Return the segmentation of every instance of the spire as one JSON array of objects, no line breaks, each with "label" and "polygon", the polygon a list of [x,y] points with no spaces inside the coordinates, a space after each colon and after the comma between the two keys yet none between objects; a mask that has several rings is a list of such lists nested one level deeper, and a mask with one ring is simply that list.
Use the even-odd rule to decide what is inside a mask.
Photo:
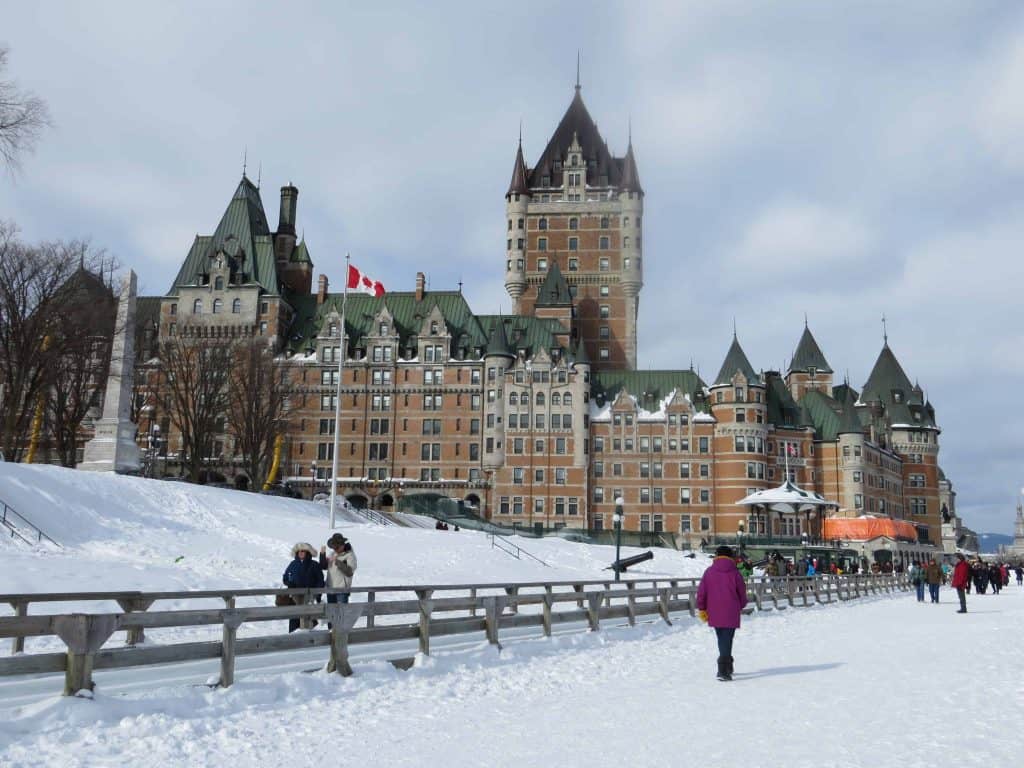
[{"label": "spire", "polygon": [[572,356],[574,364],[579,365],[590,365],[591,363],[588,355],[586,351],[586,346],[581,339],[576,342],[574,351]]},{"label": "spire", "polygon": [[815,368],[817,372],[829,373],[833,372],[807,325],[807,320],[805,315],[805,327],[789,366],[789,371],[806,371],[810,368]]},{"label": "spire", "polygon": [[567,282],[560,270],[557,260],[552,260],[552,264],[547,273],[544,281],[539,288],[535,305],[537,307],[563,306],[572,304],[572,299]]},{"label": "spire", "polygon": [[619,186],[621,191],[644,193],[640,183],[631,141],[631,137],[626,154],[622,164],[622,174],[621,181]]},{"label": "spire", "polygon": [[520,138],[514,163],[514,168],[507,195],[518,194],[529,194],[529,187],[527,181],[527,170],[523,155],[520,128]]},{"label": "spire", "polygon": [[883,328],[883,337],[884,345],[887,346],[888,339],[887,334],[887,322],[885,314],[883,313],[881,320]]},{"label": "spire", "polygon": [[578,48],[577,53],[576,81],[575,90],[578,94],[581,89],[580,76],[580,51]]}]

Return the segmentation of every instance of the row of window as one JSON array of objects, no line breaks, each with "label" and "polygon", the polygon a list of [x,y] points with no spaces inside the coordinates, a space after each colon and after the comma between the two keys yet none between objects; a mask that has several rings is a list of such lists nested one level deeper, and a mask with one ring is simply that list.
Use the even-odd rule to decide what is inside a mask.
[{"label": "row of window", "polygon": [[[612,488],[610,495],[606,496],[604,487],[599,486],[592,489],[592,498],[594,503],[614,503],[616,499],[623,499],[624,503],[662,504],[668,495],[665,488],[658,487],[651,488],[645,487],[637,489],[637,494],[633,494],[632,489]],[[678,501],[679,505],[702,504],[709,504],[711,500],[711,490],[706,488],[697,489],[696,495],[693,489],[685,487],[679,489]]]},{"label": "row of window", "polygon": [[[390,481],[394,479],[389,467],[370,467],[365,470],[367,478],[373,481]],[[437,482],[442,480],[441,469],[437,467],[424,467],[419,470],[419,480],[423,482]],[[328,481],[331,476],[330,465],[315,467],[315,475],[318,480]],[[338,477],[360,476],[361,470],[357,467],[349,470],[339,465]],[[468,481],[478,483],[481,479],[481,471],[477,468],[468,468]],[[302,475],[302,465],[295,463],[293,467],[293,475]],[[460,470],[457,466],[454,470],[454,479],[459,479]],[[407,478],[405,467],[401,472],[401,479]]]},{"label": "row of window", "polygon": [[[564,515],[575,516],[579,514],[579,497],[554,497],[552,510],[555,515],[560,516]],[[523,516],[524,512],[524,496],[501,496],[499,502],[498,514]],[[533,498],[533,514],[538,515],[544,515],[546,498]]]},{"label": "row of window", "polygon": [[[549,220],[545,217],[540,217],[537,222],[538,230],[549,230]],[[579,221],[578,217],[570,217],[568,221],[568,228],[574,231],[579,229]],[[605,216],[600,218],[600,229],[607,229],[611,226],[609,217]],[[630,226],[630,216],[624,216],[622,224],[624,228]],[[517,221],[517,228],[523,230],[524,220],[520,217]],[[638,227],[642,225],[641,216],[637,216],[634,224]],[[509,229],[511,232],[512,226],[512,220],[508,220]]]},{"label": "row of window", "polygon": [[[561,393],[557,392],[552,392],[550,399],[552,406],[572,406],[573,402],[573,398],[570,392]],[[510,391],[508,403],[511,406],[517,406],[521,404],[525,406],[529,406],[529,398],[527,392],[520,393],[514,391]],[[540,391],[536,393],[534,400],[536,406],[544,406],[546,397],[544,392]]]},{"label": "row of window", "polygon": [[[663,462],[639,462],[639,478],[646,478],[652,477],[656,479],[665,476],[665,466]],[[707,463],[693,464],[696,469],[696,476],[702,478],[711,478],[711,465]],[[679,478],[687,479],[691,477],[691,464],[684,462],[678,465]],[[605,476],[605,462],[598,460],[593,463],[594,477],[599,478]],[[610,464],[612,476],[623,476],[624,464],[620,462],[615,462]]]},{"label": "row of window", "polygon": [[[555,413],[550,415],[550,429],[573,429],[573,418],[572,414],[559,414]],[[529,429],[530,425],[529,414],[511,414],[507,415],[507,425],[509,429]],[[534,415],[534,423],[533,428],[539,430],[544,430],[546,418],[544,413],[538,413]]]},{"label": "row of window", "polygon": [[[669,438],[641,436],[638,440],[640,453],[661,453],[667,445],[667,452],[690,452],[690,438]],[[626,452],[633,452],[637,442],[634,438],[610,438],[611,452],[617,453]],[[594,453],[604,452],[608,443],[608,439],[602,436],[594,436]],[[710,449],[710,438],[706,436],[697,437],[698,453],[708,453]]]},{"label": "row of window", "polygon": [[[525,484],[526,469],[522,467],[513,467],[513,484],[520,485]],[[565,485],[567,478],[567,468],[555,468],[553,471],[555,485]],[[534,483],[543,484],[545,476],[545,470],[541,468],[534,470]]]},{"label": "row of window", "polygon": [[[623,424],[627,427],[632,427],[635,421],[633,413],[613,413],[612,422],[614,426],[622,426]],[[690,423],[688,414],[682,414],[668,413],[668,422],[669,426],[686,426]]]}]

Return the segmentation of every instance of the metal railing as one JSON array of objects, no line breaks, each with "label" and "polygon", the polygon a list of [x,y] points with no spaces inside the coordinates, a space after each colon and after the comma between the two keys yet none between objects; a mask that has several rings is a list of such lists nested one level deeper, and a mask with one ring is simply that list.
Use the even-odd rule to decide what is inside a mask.
[{"label": "metal railing", "polygon": [[41,543],[45,540],[59,547],[62,546],[45,533],[37,526],[5,502],[0,499],[0,525],[7,529],[12,537],[30,545]]},{"label": "metal railing", "polygon": [[[0,637],[14,638],[14,656],[0,659],[0,676],[64,672],[64,694],[71,695],[93,688],[92,670],[148,666],[208,659],[220,659],[219,687],[233,684],[236,657],[329,646],[328,671],[350,676],[349,645],[416,640],[420,654],[429,655],[431,638],[483,632],[488,642],[500,648],[500,630],[536,626],[548,637],[554,625],[584,623],[589,631],[598,631],[604,619],[624,619],[633,627],[641,616],[657,616],[670,625],[673,613],[685,612],[695,617],[698,578],[663,579],[650,579],[439,585],[409,585],[338,589],[265,589],[181,592],[127,592],[0,595],[0,600],[15,607],[15,616],[0,617]],[[745,612],[846,601],[868,595],[911,589],[906,577],[894,574],[809,577],[776,577],[749,579],[747,585],[749,603]],[[211,626],[221,626],[221,641],[183,642],[137,647],[145,629]],[[237,638],[242,624],[287,620],[307,622],[326,619],[332,627],[328,630]],[[124,613],[78,613],[29,616],[30,603],[112,601],[117,601]],[[221,608],[146,612],[156,600],[213,599],[224,601]],[[23,654],[25,637],[56,636],[66,645],[66,652]],[[291,595],[299,604],[282,607],[235,607],[238,597],[273,597]],[[321,594],[347,593],[363,600],[346,603],[314,603]],[[127,630],[129,647],[104,648],[113,633]],[[403,670],[414,664],[414,657],[388,657],[385,649],[382,657]],[[415,595],[414,599],[378,599],[386,593]]]},{"label": "metal railing", "polygon": [[500,538],[494,534],[486,534],[492,545],[492,548],[496,548],[511,555],[517,559],[522,559],[523,554],[524,555],[545,566],[550,567],[547,563],[524,549],[512,543],[505,538]]}]

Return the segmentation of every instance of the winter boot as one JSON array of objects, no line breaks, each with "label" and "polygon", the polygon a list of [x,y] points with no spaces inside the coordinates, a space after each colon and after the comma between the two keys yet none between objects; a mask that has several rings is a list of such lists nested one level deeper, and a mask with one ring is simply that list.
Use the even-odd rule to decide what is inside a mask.
[{"label": "winter boot", "polygon": [[733,680],[734,666],[734,660],[731,656],[726,658],[726,680]]},{"label": "winter boot", "polygon": [[731,679],[728,668],[729,657],[723,657],[718,657],[717,662],[718,670],[717,675],[717,679],[721,681],[727,681]]}]

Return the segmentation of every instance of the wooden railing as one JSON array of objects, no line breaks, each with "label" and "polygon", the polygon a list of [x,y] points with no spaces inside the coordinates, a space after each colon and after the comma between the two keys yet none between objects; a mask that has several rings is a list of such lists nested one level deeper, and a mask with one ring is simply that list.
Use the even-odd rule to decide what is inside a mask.
[{"label": "wooden railing", "polygon": [[[14,638],[13,657],[0,659],[0,676],[65,672],[64,695],[93,689],[92,671],[220,658],[219,686],[232,685],[236,657],[325,646],[330,648],[329,670],[350,676],[348,646],[402,640],[417,640],[419,653],[429,654],[431,638],[481,632],[491,644],[499,646],[502,629],[537,626],[548,637],[554,625],[578,622],[597,632],[603,619],[625,619],[632,627],[640,616],[656,615],[670,625],[672,612],[696,613],[697,578],[451,585],[409,585],[353,588],[350,594],[362,602],[320,604],[311,601],[317,593],[340,594],[346,590],[269,590],[263,589],[181,592],[127,592],[0,595],[0,601],[14,606],[15,616],[0,617],[0,637]],[[817,577],[771,577],[748,580],[749,612],[843,601],[878,593],[910,589],[905,577],[894,575],[825,576]],[[138,647],[145,629],[209,626],[221,626],[221,640]],[[289,619],[329,621],[332,629],[237,638],[241,625]],[[124,612],[29,615],[30,603],[115,601]],[[272,597],[283,594],[303,597],[307,604],[282,607],[236,607],[237,598]],[[204,609],[148,611],[155,601],[217,599],[224,607]],[[66,646],[66,652],[24,654],[25,637],[58,636]],[[128,647],[103,648],[112,635],[126,630]],[[387,659],[400,668],[409,668],[412,657]],[[381,594],[415,595],[414,599],[378,599]]]}]

